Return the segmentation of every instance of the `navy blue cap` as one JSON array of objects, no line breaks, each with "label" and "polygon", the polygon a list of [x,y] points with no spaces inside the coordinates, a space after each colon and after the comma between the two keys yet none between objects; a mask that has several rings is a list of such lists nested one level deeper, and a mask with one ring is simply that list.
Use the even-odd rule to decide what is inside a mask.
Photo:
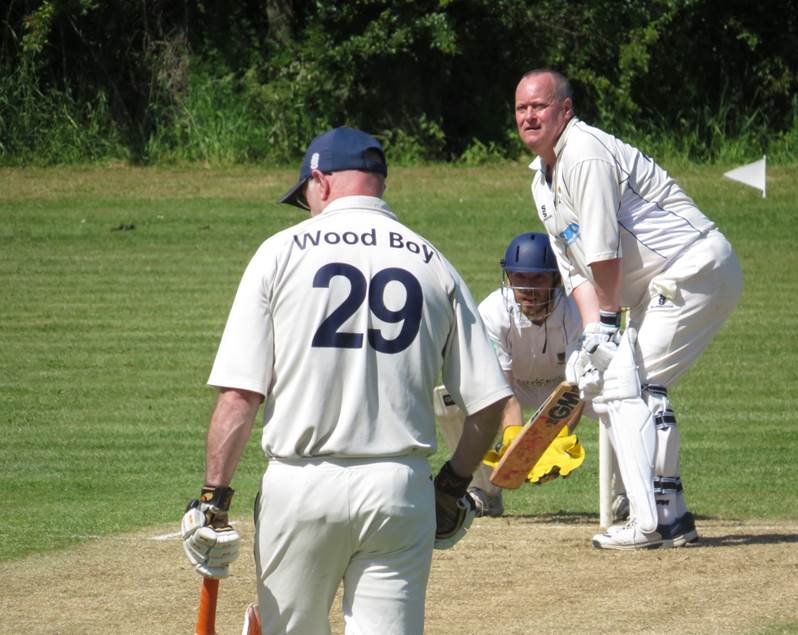
[{"label": "navy blue cap", "polygon": [[294,205],[303,209],[308,209],[301,189],[311,177],[311,172],[315,169],[325,173],[348,170],[357,170],[377,173],[387,176],[387,166],[382,146],[374,137],[362,131],[346,127],[340,127],[328,131],[316,137],[310,144],[306,152],[300,169],[298,181],[278,202]]}]

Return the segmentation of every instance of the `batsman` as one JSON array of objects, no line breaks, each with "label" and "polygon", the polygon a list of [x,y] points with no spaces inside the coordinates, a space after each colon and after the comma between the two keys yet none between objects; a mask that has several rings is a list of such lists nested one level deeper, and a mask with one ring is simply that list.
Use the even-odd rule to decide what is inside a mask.
[{"label": "batsman", "polygon": [[[630,504],[629,522],[593,537],[595,548],[624,550],[682,546],[698,539],[694,518],[686,506],[680,474],[680,436],[668,390],[693,365],[736,306],[742,290],[742,275],[737,258],[728,240],[671,177],[648,156],[611,135],[581,121],[575,116],[573,91],[566,77],[548,68],[527,72],[516,86],[515,115],[519,137],[537,157],[529,166],[533,173],[532,194],[540,219],[550,237],[566,291],[576,301],[583,325],[580,347],[568,359],[567,379],[578,384],[583,398],[590,399],[613,446]],[[620,308],[629,307],[628,327],[621,332]]]},{"label": "batsman", "polygon": [[[240,548],[240,538],[227,519],[233,492],[230,485],[263,401],[261,446],[268,461],[256,502],[255,542],[257,617],[262,635],[330,633],[329,612],[340,585],[346,633],[421,635],[433,548],[448,549],[464,537],[475,511],[467,490],[473,472],[495,437],[504,403],[512,391],[504,379],[479,316],[477,306],[462,277],[433,245],[400,221],[383,199],[388,169],[382,145],[371,134],[342,126],[322,133],[309,144],[297,181],[280,201],[308,210],[310,217],[267,238],[253,255],[238,286],[208,382],[220,390],[207,432],[204,487],[183,516],[181,530],[186,554],[193,567],[206,578],[225,578]],[[436,434],[431,394],[439,376],[468,416],[458,445],[434,478],[428,458],[436,452]]]}]

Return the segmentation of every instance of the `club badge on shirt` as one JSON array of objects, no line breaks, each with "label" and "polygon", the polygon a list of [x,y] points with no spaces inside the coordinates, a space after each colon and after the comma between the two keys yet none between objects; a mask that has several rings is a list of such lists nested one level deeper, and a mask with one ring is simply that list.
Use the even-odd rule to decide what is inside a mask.
[{"label": "club badge on shirt", "polygon": [[571,223],[559,234],[559,238],[567,244],[569,245],[573,243],[579,236],[580,228],[577,223]]}]

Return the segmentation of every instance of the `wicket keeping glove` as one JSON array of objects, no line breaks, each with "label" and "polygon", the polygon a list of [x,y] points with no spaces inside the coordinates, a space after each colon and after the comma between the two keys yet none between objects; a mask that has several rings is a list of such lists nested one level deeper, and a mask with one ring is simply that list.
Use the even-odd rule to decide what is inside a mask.
[{"label": "wicket keeping glove", "polygon": [[434,545],[435,549],[447,549],[453,546],[464,537],[476,514],[476,505],[466,490],[473,477],[462,477],[456,474],[447,460],[434,480],[436,515],[436,531]]},{"label": "wicket keeping glove", "polygon": [[[574,434],[569,434],[567,427],[563,427],[559,434],[546,450],[527,476],[527,482],[534,484],[542,484],[553,480],[559,476],[566,477],[583,463],[585,456],[585,450]],[[494,469],[514,439],[522,430],[524,426],[509,426],[504,429],[501,443],[483,457],[483,463]]]},{"label": "wicket keeping glove", "polygon": [[200,499],[190,500],[181,523],[181,535],[185,552],[190,562],[199,573],[205,577],[220,579],[229,576],[229,566],[238,556],[241,539],[239,533],[228,523],[228,511],[234,490],[228,487],[202,487]]}]

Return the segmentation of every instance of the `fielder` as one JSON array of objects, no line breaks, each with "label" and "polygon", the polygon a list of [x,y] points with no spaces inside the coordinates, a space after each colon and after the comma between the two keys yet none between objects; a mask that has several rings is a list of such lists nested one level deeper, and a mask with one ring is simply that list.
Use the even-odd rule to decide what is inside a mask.
[{"label": "fielder", "polygon": [[[313,139],[302,162],[299,181],[280,201],[310,210],[311,218],[269,237],[259,248],[242,276],[208,382],[221,391],[208,429],[205,480],[200,499],[192,502],[181,523],[186,553],[197,571],[208,577],[225,577],[241,540],[228,521],[232,479],[260,403],[265,402],[262,447],[268,460],[256,506],[256,557],[258,612],[262,633],[329,633],[329,610],[341,581],[346,633],[422,634],[425,598],[433,547],[448,548],[463,536],[475,512],[467,492],[470,476],[495,437],[505,401],[512,393],[497,362],[472,297],[461,277],[431,243],[400,223],[382,199],[388,170],[381,145],[371,135],[349,128],[335,128]],[[433,481],[428,460],[436,449],[432,391],[438,375],[468,417],[459,444]]]},{"label": "fielder", "polygon": [[[504,511],[501,488],[492,484],[489,479],[492,468],[524,425],[523,408],[537,408],[563,379],[568,351],[578,346],[581,324],[576,304],[563,293],[555,254],[545,233],[527,232],[514,237],[509,244],[501,261],[501,286],[480,303],[479,310],[502,369],[515,394],[507,402],[502,417],[502,442],[499,451],[488,453],[486,460],[476,471],[469,491],[477,505],[477,514],[481,516],[500,516]],[[526,479],[532,483],[542,483],[558,476],[566,476],[584,462],[585,451],[570,428],[563,430]],[[449,402],[444,386],[436,387],[436,412],[444,439],[451,449],[455,447],[462,430],[463,416],[457,406]]]},{"label": "fielder", "polygon": [[[530,71],[522,77],[515,92],[515,117],[520,138],[537,157],[530,166],[533,172],[532,195],[540,218],[552,240],[566,291],[575,299],[584,326],[580,349],[569,360],[567,371],[593,405],[609,435],[630,503],[630,522],[594,536],[593,545],[607,550],[681,546],[699,539],[694,520],[685,503],[679,465],[680,437],[668,391],[708,346],[739,300],[743,280],[737,257],[726,238],[664,170],[642,152],[575,118],[570,83],[561,74],[547,69]],[[621,307],[629,307],[629,326],[623,334],[619,331]]]}]

